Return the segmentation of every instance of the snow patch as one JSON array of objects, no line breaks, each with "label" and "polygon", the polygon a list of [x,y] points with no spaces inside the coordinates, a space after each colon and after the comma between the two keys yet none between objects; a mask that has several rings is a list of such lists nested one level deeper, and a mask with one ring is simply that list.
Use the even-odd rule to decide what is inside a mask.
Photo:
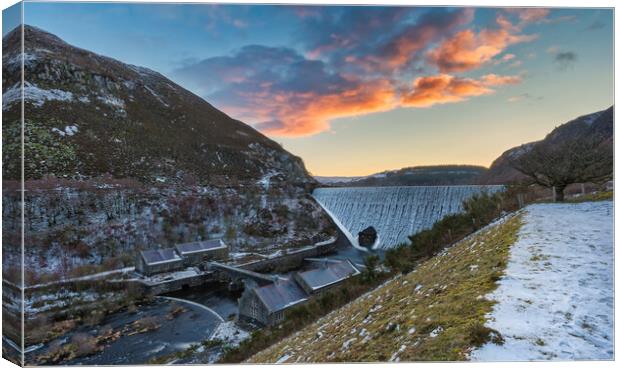
[{"label": "snow patch", "polygon": [[341,350],[344,351],[348,350],[352,343],[358,339],[356,338],[352,338],[350,339],[345,341],[342,345]]},{"label": "snow patch", "polygon": [[76,125],[68,125],[70,126],[65,126],[64,130],[63,130],[56,128],[52,128],[51,131],[63,137],[66,136],[72,136],[76,133],[78,132],[78,126]]},{"label": "snow patch", "polygon": [[154,96],[160,103],[166,107],[170,107],[169,106],[159,94],[158,94],[151,88],[147,85],[144,85],[144,88]]},{"label": "snow patch", "polygon": [[429,336],[432,338],[434,338],[438,336],[439,334],[443,332],[443,328],[440,326],[434,329],[434,330],[430,332]]},{"label": "snow patch", "polygon": [[98,99],[106,104],[120,109],[124,109],[125,107],[125,101],[112,95],[101,95],[103,96],[98,96],[97,99]]},{"label": "snow patch", "polygon": [[[29,102],[38,107],[41,107],[46,101],[71,101],[74,95],[70,92],[57,89],[52,89],[48,90],[40,88],[33,83],[25,82],[23,90],[24,100]],[[7,110],[13,103],[21,101],[21,92],[20,83],[17,83],[7,90],[3,95],[3,110]]]},{"label": "snow patch", "polygon": [[275,364],[281,364],[287,361],[290,357],[290,355],[286,354],[285,354],[276,361]]},{"label": "snow patch", "polygon": [[24,67],[27,68],[36,65],[37,58],[38,58],[36,54],[25,52],[27,53],[19,53],[7,59],[4,63],[7,67],[21,67],[22,59],[22,55],[23,57]]},{"label": "snow patch", "polygon": [[228,321],[219,324],[212,334],[209,340],[221,340],[226,344],[231,345],[236,347],[244,340],[250,337],[250,334],[246,331],[240,328],[236,325],[234,321]]},{"label": "snow patch", "polygon": [[517,242],[512,246],[504,278],[500,279],[498,288],[486,298],[497,302],[488,318],[487,326],[500,332],[505,341],[503,346],[487,343],[470,355],[473,360],[488,361],[614,359],[613,306],[614,302],[613,289],[613,201],[574,204],[541,204],[529,206],[524,217],[524,226],[520,229]]}]

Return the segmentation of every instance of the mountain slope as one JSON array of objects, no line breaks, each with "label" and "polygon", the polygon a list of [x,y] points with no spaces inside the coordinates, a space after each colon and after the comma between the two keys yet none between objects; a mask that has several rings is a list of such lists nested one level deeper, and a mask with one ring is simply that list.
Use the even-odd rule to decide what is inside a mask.
[{"label": "mountain slope", "polygon": [[525,179],[525,176],[511,167],[509,163],[510,159],[527,152],[536,144],[547,145],[555,145],[567,140],[579,137],[587,137],[597,135],[603,137],[603,144],[610,144],[610,149],[613,149],[613,130],[614,122],[613,117],[614,109],[613,106],[608,109],[581,116],[557,127],[542,140],[528,143],[510,149],[506,151],[494,161],[487,172],[481,175],[478,179],[478,184],[505,184],[518,181]]},{"label": "mountain slope", "polygon": [[243,251],[271,253],[282,248],[293,248],[328,239],[335,233],[335,228],[320,206],[308,194],[316,182],[307,172],[301,160],[252,128],[228,116],[153,70],[134,66],[69,45],[54,35],[33,27],[25,26],[25,53],[20,53],[20,28],[3,37],[3,273],[7,279],[19,280],[22,245],[21,198],[20,186],[21,172],[20,71],[23,57],[25,73],[24,93],[25,101],[24,146],[25,150],[25,243],[26,283],[37,283],[42,278],[57,279],[131,266],[137,249],[170,247],[176,243],[222,237],[234,254]]},{"label": "mountain slope", "polygon": [[436,166],[421,166],[404,168],[396,170],[386,171],[364,177],[353,177],[349,178],[341,177],[315,177],[320,183],[336,186],[425,186],[448,185],[466,185],[475,184],[479,176],[485,173],[487,169],[481,166],[461,165],[438,165]]},{"label": "mountain slope", "polygon": [[332,312],[309,326],[250,358],[250,363],[341,362],[436,360],[464,360],[472,347],[480,345],[486,341],[500,338],[496,333],[484,327],[484,315],[490,311],[493,303],[482,296],[493,290],[505,267],[510,247],[516,240],[517,232],[521,225],[521,215],[510,217],[498,224],[493,224],[425,262],[408,275],[401,275],[345,306]]},{"label": "mountain slope", "polygon": [[[283,150],[280,146],[244,123],[231,118],[202,99],[154,71],[131,65],[69,45],[56,36],[31,26],[25,26],[24,65],[25,70],[26,164],[26,178],[38,178],[47,174],[72,178],[92,177],[107,173],[117,177],[133,177],[144,181],[177,182],[188,176],[204,184],[227,183],[230,179],[253,183],[267,176],[271,182],[285,181],[303,184],[313,182],[300,159]],[[20,89],[19,81],[20,55],[20,28],[3,37],[3,107],[7,148],[4,152],[5,179],[18,179],[20,165],[12,164],[18,156],[17,150]]]}]

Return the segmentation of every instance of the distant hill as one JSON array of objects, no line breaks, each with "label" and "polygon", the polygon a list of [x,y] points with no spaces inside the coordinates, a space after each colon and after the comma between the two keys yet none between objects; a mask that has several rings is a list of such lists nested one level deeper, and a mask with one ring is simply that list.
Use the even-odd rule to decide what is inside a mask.
[{"label": "distant hill", "polygon": [[[26,179],[36,179],[48,174],[73,179],[80,179],[108,174],[122,178],[135,178],[143,182],[175,183],[189,177],[201,184],[215,184],[281,182],[314,183],[301,159],[284,150],[281,146],[249,126],[230,117],[207,102],[153,70],[124,63],[68,44],[56,36],[35,27],[25,25],[24,30],[25,108],[26,164]],[[20,179],[20,107],[21,29],[17,28],[3,37],[3,157],[5,179]]]},{"label": "distant hill", "polygon": [[613,106],[608,109],[581,116],[557,127],[542,140],[528,143],[510,149],[506,151],[494,161],[488,170],[478,178],[478,184],[505,184],[518,181],[525,179],[525,176],[513,168],[509,164],[509,159],[523,154],[529,151],[533,146],[538,144],[545,145],[554,145],[566,140],[581,136],[585,137],[593,135],[600,135],[604,137],[603,144],[609,144],[609,148],[613,150],[613,128],[614,124],[613,117],[614,109]]},{"label": "distant hill", "polygon": [[363,177],[315,177],[320,183],[333,186],[427,186],[450,185],[466,185],[475,184],[480,176],[488,170],[485,167],[468,165],[438,165],[436,166],[421,166],[404,168],[397,170],[387,171]]}]

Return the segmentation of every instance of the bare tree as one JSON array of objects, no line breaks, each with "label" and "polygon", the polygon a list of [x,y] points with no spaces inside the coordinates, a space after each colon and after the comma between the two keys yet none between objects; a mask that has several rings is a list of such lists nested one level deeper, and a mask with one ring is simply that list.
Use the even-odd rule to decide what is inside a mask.
[{"label": "bare tree", "polygon": [[575,183],[588,183],[603,184],[613,178],[613,144],[599,136],[595,136],[573,138],[554,143],[540,142],[533,145],[530,150],[510,159],[510,165],[528,177],[530,184],[535,184],[554,189],[554,201],[564,201],[564,189],[569,185]]}]

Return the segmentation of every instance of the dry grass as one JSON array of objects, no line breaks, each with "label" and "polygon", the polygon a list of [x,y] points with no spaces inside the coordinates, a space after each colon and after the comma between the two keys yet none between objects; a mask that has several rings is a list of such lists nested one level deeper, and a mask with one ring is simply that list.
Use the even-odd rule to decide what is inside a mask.
[{"label": "dry grass", "polygon": [[510,246],[515,242],[521,223],[521,216],[517,215],[503,223],[489,228],[443,252],[424,263],[413,272],[400,276],[340,309],[333,312],[297,333],[250,358],[251,363],[283,362],[384,361],[448,361],[465,360],[472,348],[490,340],[501,343],[501,335],[484,326],[486,314],[491,311],[493,302],[483,298],[497,287],[496,281],[501,277],[506,266]]},{"label": "dry grass", "polygon": [[600,191],[584,194],[586,195],[577,196],[566,199],[566,202],[571,203],[578,203],[596,201],[613,200],[613,190],[609,191]]}]

